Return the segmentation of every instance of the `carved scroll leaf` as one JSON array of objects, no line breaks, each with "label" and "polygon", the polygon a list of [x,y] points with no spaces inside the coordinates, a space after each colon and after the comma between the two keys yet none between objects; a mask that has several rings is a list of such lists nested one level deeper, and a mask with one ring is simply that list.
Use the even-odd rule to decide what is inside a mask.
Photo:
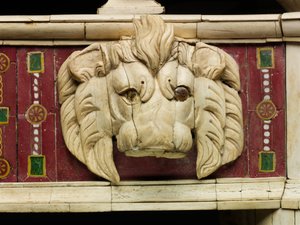
[{"label": "carved scroll leaf", "polygon": [[224,149],[222,157],[222,165],[232,161],[238,157],[241,153],[243,148],[244,140],[243,130],[242,109],[241,99],[240,98],[237,91],[235,89],[231,88],[225,84],[222,84],[225,93],[226,105],[226,117],[225,134],[225,138]]},{"label": "carved scroll leaf", "polygon": [[[59,72],[58,79],[58,88],[60,93],[61,113],[61,119],[63,135],[67,146],[71,153],[75,155],[80,161],[87,165],[90,170],[96,174],[115,183],[119,182],[119,177],[113,161],[112,150],[112,132],[106,84],[106,77],[99,77],[99,73],[97,73],[97,66],[101,63],[102,53],[98,44],[89,47],[81,52],[74,52],[62,66]],[[101,74],[105,72],[100,68]],[[88,60],[84,62],[85,58]],[[101,120],[97,119],[98,116]]]},{"label": "carved scroll leaf", "polygon": [[77,117],[76,117],[74,101],[75,96],[75,92],[77,88],[77,84],[72,77],[70,73],[68,68],[71,57],[69,57],[63,64],[60,69],[58,73],[58,83],[59,101],[61,105],[61,124],[63,136],[66,144],[71,153],[77,157],[84,164],[85,160],[82,148],[81,143],[79,132],[79,125],[77,122]]},{"label": "carved scroll leaf", "polygon": [[[238,66],[230,55],[221,50],[202,45],[197,44],[196,51],[193,56],[193,62],[192,67],[195,73],[199,75],[195,80],[195,126],[198,152],[196,170],[198,178],[202,178],[210,174],[224,164],[232,161],[238,157],[241,153],[243,148],[243,132],[242,109],[241,101],[238,92],[240,86],[239,79]],[[216,58],[210,61],[209,66],[203,65],[199,61],[205,57],[209,57]]]},{"label": "carved scroll leaf", "polygon": [[[203,77],[199,77],[195,79],[195,97],[194,95],[195,103],[195,125],[197,145],[197,152],[198,152],[196,165],[196,169],[197,175],[199,179],[208,175],[215,171],[215,170],[221,166],[222,159],[221,152],[223,148],[225,136],[224,137],[225,115],[225,100],[223,90],[218,84],[211,80]],[[204,92],[201,90],[207,90]]]},{"label": "carved scroll leaf", "polygon": [[106,83],[106,77],[94,77],[87,82],[80,84],[75,95],[75,108],[80,129],[81,141],[85,158],[85,162],[91,171],[105,178],[114,182],[119,182],[119,176],[114,164],[112,152],[113,152],[112,141],[112,129],[110,112],[108,103],[108,99]]}]

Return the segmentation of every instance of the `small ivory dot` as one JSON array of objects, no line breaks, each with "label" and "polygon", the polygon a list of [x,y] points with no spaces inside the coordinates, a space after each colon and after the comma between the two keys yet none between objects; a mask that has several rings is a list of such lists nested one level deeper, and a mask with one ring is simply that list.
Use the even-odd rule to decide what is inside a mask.
[{"label": "small ivory dot", "polygon": [[34,85],[38,86],[38,79],[36,77],[34,80]]},{"label": "small ivory dot", "polygon": [[267,69],[262,69],[261,71],[264,73],[268,73],[270,71]]},{"label": "small ivory dot", "polygon": [[38,155],[40,154],[36,151],[33,151],[32,154],[34,155]]},{"label": "small ivory dot", "polygon": [[264,98],[264,100],[270,100],[271,99],[270,95],[265,95]]},{"label": "small ivory dot", "polygon": [[271,83],[267,80],[264,80],[263,83],[264,86],[267,86]]},{"label": "small ivory dot", "polygon": [[267,124],[266,124],[262,127],[266,130],[267,130],[271,127]]},{"label": "small ivory dot", "polygon": [[269,79],[270,77],[270,75],[269,74],[265,74],[263,75],[264,79]]},{"label": "small ivory dot", "polygon": [[39,138],[38,137],[34,137],[34,140],[37,144],[39,142]]},{"label": "small ivory dot", "polygon": [[266,137],[270,137],[270,133],[271,132],[267,131],[265,132],[264,133],[265,138]]},{"label": "small ivory dot", "polygon": [[38,151],[38,144],[34,144],[34,150]]},{"label": "small ivory dot", "polygon": [[35,134],[33,135],[38,135],[39,134],[39,130],[38,129],[34,129],[33,133]]},{"label": "small ivory dot", "polygon": [[34,93],[34,98],[37,99],[39,98],[39,94],[38,93]]},{"label": "small ivory dot", "polygon": [[264,144],[269,144],[270,142],[270,140],[266,138],[263,140]]},{"label": "small ivory dot", "polygon": [[33,87],[34,92],[38,92],[38,87],[36,86]]},{"label": "small ivory dot", "polygon": [[264,88],[264,92],[267,93],[271,92],[270,91],[270,88],[266,87],[268,88]]},{"label": "small ivory dot", "polygon": [[264,146],[263,149],[265,151],[270,151],[270,147],[268,146]]}]

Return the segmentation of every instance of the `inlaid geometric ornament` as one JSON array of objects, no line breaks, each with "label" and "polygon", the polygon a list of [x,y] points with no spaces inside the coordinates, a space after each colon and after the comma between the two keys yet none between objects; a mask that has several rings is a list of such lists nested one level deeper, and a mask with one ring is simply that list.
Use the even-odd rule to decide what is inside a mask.
[{"label": "inlaid geometric ornament", "polygon": [[8,124],[9,122],[9,108],[7,107],[0,107],[0,122],[1,126],[3,124]]},{"label": "inlaid geometric ornament", "polygon": [[27,55],[27,71],[30,73],[37,73],[44,72],[44,53],[42,52],[28,52]]},{"label": "inlaid geometric ornament", "polygon": [[0,179],[4,179],[5,178],[9,175],[10,171],[10,166],[9,162],[5,159],[4,158],[0,158]]},{"label": "inlaid geometric ornament", "polygon": [[269,120],[275,117],[277,114],[276,106],[274,104],[271,100],[262,100],[256,107],[256,112],[259,117],[264,120]]},{"label": "inlaid geometric ornament", "polygon": [[262,151],[260,152],[259,153],[259,171],[262,172],[273,172],[275,171],[276,159],[276,155],[274,151]]},{"label": "inlaid geometric ornament", "polygon": [[44,177],[46,174],[46,165],[45,156],[43,155],[30,155],[28,158],[28,176],[35,177]]},{"label": "inlaid geometric ornament", "polygon": [[30,106],[26,112],[25,116],[28,122],[32,124],[40,124],[44,121],[46,120],[47,115],[47,111],[45,107],[39,104],[34,104]]},{"label": "inlaid geometric ornament", "polygon": [[10,65],[10,60],[8,56],[3,53],[0,53],[0,73],[3,73],[7,71]]},{"label": "inlaid geometric ornament", "polygon": [[274,49],[272,48],[257,48],[257,68],[259,69],[270,68],[274,68]]}]

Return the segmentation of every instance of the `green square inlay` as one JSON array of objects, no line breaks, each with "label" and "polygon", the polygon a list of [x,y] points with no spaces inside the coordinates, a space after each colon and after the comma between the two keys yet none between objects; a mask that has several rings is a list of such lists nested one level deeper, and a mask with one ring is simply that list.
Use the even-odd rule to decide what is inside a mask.
[{"label": "green square inlay", "polygon": [[258,67],[259,69],[264,68],[274,68],[274,55],[273,48],[258,48],[258,55],[257,53],[258,61]]},{"label": "green square inlay", "polygon": [[259,155],[259,168],[260,172],[274,172],[275,170],[275,152],[269,151],[271,152],[260,152]]},{"label": "green square inlay", "polygon": [[31,73],[35,73],[44,72],[44,56],[43,52],[29,52],[27,56],[27,62],[28,72]]},{"label": "green square inlay", "polygon": [[45,156],[43,155],[31,155],[30,157],[29,155],[28,170],[29,168],[28,174],[29,172],[29,176],[45,176]]},{"label": "green square inlay", "polygon": [[7,107],[0,107],[0,124],[8,124],[9,120],[9,108]]}]

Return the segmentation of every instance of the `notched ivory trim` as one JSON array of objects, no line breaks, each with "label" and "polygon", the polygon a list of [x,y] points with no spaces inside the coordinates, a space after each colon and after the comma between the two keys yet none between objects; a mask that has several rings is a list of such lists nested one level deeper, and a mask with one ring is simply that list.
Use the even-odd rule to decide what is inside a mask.
[{"label": "notched ivory trim", "polygon": [[[275,209],[280,208],[281,201],[286,209],[296,206],[300,199],[298,195],[296,199],[288,198],[289,194],[294,186],[299,184],[288,182],[288,193],[284,193],[285,181],[284,177],[278,178],[232,178],[225,178],[214,180],[208,180],[209,182],[194,180],[147,181],[127,181],[120,185],[109,185],[109,182],[60,182],[38,183],[2,183],[0,187],[0,212],[95,212],[112,211],[179,210],[223,210],[246,209]],[[281,199],[282,195],[284,196],[282,202]]]},{"label": "notched ivory trim", "polygon": [[[184,38],[197,38],[203,40],[207,40],[206,43],[251,43],[276,42],[281,41],[285,42],[294,41],[298,42],[300,37],[300,13],[296,12],[290,13],[276,14],[240,15],[161,15],[165,22],[174,24],[175,35]],[[124,36],[132,35],[132,23],[133,19],[140,18],[140,15],[79,15],[57,15],[35,16],[0,16],[0,40],[1,44],[18,45],[18,42],[9,42],[9,40],[26,41],[34,40],[34,45],[55,45],[55,42],[43,43],[43,40],[63,40],[66,42],[74,40],[84,43],[90,40],[98,41],[103,39],[112,40],[117,40]],[[75,45],[82,45],[77,42]],[[24,41],[22,45],[27,45]],[[32,42],[27,44],[32,45]]]}]

